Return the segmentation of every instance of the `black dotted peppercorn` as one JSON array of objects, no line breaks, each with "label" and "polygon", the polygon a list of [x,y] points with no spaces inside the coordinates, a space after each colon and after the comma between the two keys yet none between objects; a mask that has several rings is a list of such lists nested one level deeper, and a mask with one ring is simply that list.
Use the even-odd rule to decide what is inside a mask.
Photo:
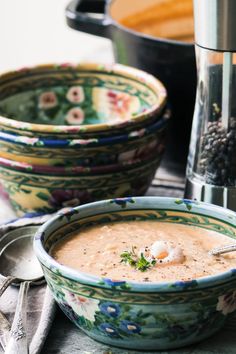
[{"label": "black dotted peppercorn", "polygon": [[202,137],[200,147],[200,157],[198,167],[198,172],[205,177],[205,182],[209,184],[221,186],[234,186],[236,181],[236,118],[231,118],[229,122],[229,126],[227,130],[222,126],[221,120],[208,123],[206,133]]}]

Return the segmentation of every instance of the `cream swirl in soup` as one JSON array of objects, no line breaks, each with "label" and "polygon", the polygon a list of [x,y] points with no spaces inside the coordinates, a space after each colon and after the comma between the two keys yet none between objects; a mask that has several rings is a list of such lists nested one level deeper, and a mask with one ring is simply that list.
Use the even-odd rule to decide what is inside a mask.
[{"label": "cream swirl in soup", "polygon": [[209,250],[216,247],[226,245],[233,242],[232,239],[219,233],[198,227],[179,224],[151,221],[131,221],[129,222],[118,222],[84,228],[58,242],[52,250],[52,256],[60,263],[80,271],[101,277],[142,282],[189,280],[220,273],[236,267],[236,252],[226,254],[218,256],[212,256],[208,254]]}]

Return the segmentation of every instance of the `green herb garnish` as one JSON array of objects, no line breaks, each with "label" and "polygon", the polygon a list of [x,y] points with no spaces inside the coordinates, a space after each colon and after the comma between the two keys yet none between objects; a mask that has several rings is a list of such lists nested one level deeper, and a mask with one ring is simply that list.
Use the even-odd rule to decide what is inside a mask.
[{"label": "green herb garnish", "polygon": [[121,259],[121,263],[126,263],[133,267],[135,267],[137,262],[137,256],[135,252],[135,248],[133,246],[131,250],[132,251],[125,251],[120,255]]},{"label": "green herb garnish", "polygon": [[121,263],[125,263],[131,265],[129,266],[133,267],[142,272],[144,272],[151,268],[151,267],[155,266],[156,262],[155,260],[149,261],[144,257],[143,253],[142,252],[139,258],[135,251],[135,247],[132,247],[131,251],[125,251],[120,255],[121,259]]},{"label": "green herb garnish", "polygon": [[150,263],[143,255],[143,253],[141,253],[141,255],[136,265],[136,269],[141,271],[144,272],[149,269],[156,264],[156,261],[154,260],[153,259]]}]

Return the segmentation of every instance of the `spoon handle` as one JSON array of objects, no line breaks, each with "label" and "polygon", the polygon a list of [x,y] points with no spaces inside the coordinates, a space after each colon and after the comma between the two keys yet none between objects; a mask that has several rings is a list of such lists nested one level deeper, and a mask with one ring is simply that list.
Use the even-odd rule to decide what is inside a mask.
[{"label": "spoon handle", "polygon": [[4,351],[9,340],[10,334],[11,326],[9,322],[6,317],[5,317],[1,311],[0,312],[0,343]]},{"label": "spoon handle", "polygon": [[215,255],[217,256],[218,255],[230,252],[236,251],[236,245],[235,243],[233,244],[220,247],[217,247],[213,249],[209,252],[209,254],[214,256]]},{"label": "spoon handle", "polygon": [[9,286],[16,280],[16,278],[11,276],[7,276],[9,277],[6,277],[3,281],[0,286],[0,298],[2,295],[8,287]]},{"label": "spoon handle", "polygon": [[27,304],[27,295],[29,287],[30,282],[26,281],[21,283],[19,293],[15,314],[11,330],[10,338],[5,351],[5,354],[28,354],[28,346],[27,339],[26,328],[27,310],[26,312]]}]

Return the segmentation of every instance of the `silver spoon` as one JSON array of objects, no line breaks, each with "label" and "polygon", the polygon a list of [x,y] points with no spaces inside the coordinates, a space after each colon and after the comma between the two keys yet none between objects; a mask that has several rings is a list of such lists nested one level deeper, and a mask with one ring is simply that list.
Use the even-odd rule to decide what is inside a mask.
[{"label": "silver spoon", "polygon": [[30,283],[37,285],[42,283],[43,275],[41,267],[33,251],[33,237],[38,227],[23,227],[19,229],[11,231],[5,235],[3,237],[0,242],[0,274],[5,278],[0,288],[0,297],[10,284],[20,285],[20,289],[13,323],[11,329],[9,341],[6,347],[5,353],[10,354],[28,354],[28,348],[26,332],[26,318],[27,294]]},{"label": "silver spoon", "polygon": [[209,252],[210,255],[216,256],[222,254],[231,252],[236,251],[236,243],[234,243],[224,246],[214,248],[210,251]]},{"label": "silver spoon", "polygon": [[4,351],[9,340],[9,336],[11,328],[11,326],[9,322],[5,316],[0,312],[0,343]]}]

